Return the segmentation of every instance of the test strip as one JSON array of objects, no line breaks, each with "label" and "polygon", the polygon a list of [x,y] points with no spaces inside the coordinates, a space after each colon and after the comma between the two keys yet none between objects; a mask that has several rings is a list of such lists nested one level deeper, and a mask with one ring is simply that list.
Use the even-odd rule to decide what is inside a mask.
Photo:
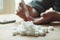
[{"label": "test strip", "polygon": [[21,0],[22,3],[25,10],[25,13],[26,17],[29,17],[29,12],[27,6],[25,4],[24,0]]}]

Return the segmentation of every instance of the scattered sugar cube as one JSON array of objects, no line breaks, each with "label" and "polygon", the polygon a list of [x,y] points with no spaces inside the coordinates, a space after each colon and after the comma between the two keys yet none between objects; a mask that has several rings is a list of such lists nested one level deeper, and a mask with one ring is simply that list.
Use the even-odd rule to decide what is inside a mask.
[{"label": "scattered sugar cube", "polygon": [[49,26],[48,29],[49,31],[53,31],[54,29],[54,27],[53,26]]}]

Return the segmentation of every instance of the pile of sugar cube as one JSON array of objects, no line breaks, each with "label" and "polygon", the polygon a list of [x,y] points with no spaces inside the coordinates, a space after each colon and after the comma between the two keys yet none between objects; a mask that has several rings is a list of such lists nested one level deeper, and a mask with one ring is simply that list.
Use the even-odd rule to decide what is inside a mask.
[{"label": "pile of sugar cube", "polygon": [[26,22],[24,21],[20,23],[21,24],[17,26],[19,27],[15,28],[15,31],[13,33],[14,37],[16,35],[29,36],[45,36],[46,34],[47,33],[54,30],[54,27],[53,26],[45,27],[41,25],[36,25],[32,23],[34,22],[30,21],[28,21]]}]

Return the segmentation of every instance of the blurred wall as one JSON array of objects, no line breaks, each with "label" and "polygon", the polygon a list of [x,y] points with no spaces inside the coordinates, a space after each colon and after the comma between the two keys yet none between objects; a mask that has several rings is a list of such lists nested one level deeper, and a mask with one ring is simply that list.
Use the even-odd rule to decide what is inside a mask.
[{"label": "blurred wall", "polygon": [[3,0],[3,10],[0,11],[0,14],[10,14],[15,12],[15,0]]}]

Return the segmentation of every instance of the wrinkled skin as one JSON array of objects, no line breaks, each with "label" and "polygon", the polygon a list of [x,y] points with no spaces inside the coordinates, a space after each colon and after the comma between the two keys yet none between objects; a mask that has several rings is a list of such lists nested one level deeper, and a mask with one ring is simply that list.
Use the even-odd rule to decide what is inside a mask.
[{"label": "wrinkled skin", "polygon": [[27,5],[26,5],[29,11],[30,15],[31,16],[27,17],[25,15],[25,10],[21,2],[19,5],[22,9],[18,11],[17,10],[17,15],[22,18],[26,21],[30,21],[30,20],[34,22],[34,24],[40,25],[41,24],[45,24],[49,23],[53,21],[60,21],[60,14],[57,13],[52,11],[50,12],[44,13],[39,15],[42,16],[39,18],[43,18],[37,21],[34,21],[34,17],[35,19],[39,14],[37,12],[33,12],[32,10],[33,8]]}]

